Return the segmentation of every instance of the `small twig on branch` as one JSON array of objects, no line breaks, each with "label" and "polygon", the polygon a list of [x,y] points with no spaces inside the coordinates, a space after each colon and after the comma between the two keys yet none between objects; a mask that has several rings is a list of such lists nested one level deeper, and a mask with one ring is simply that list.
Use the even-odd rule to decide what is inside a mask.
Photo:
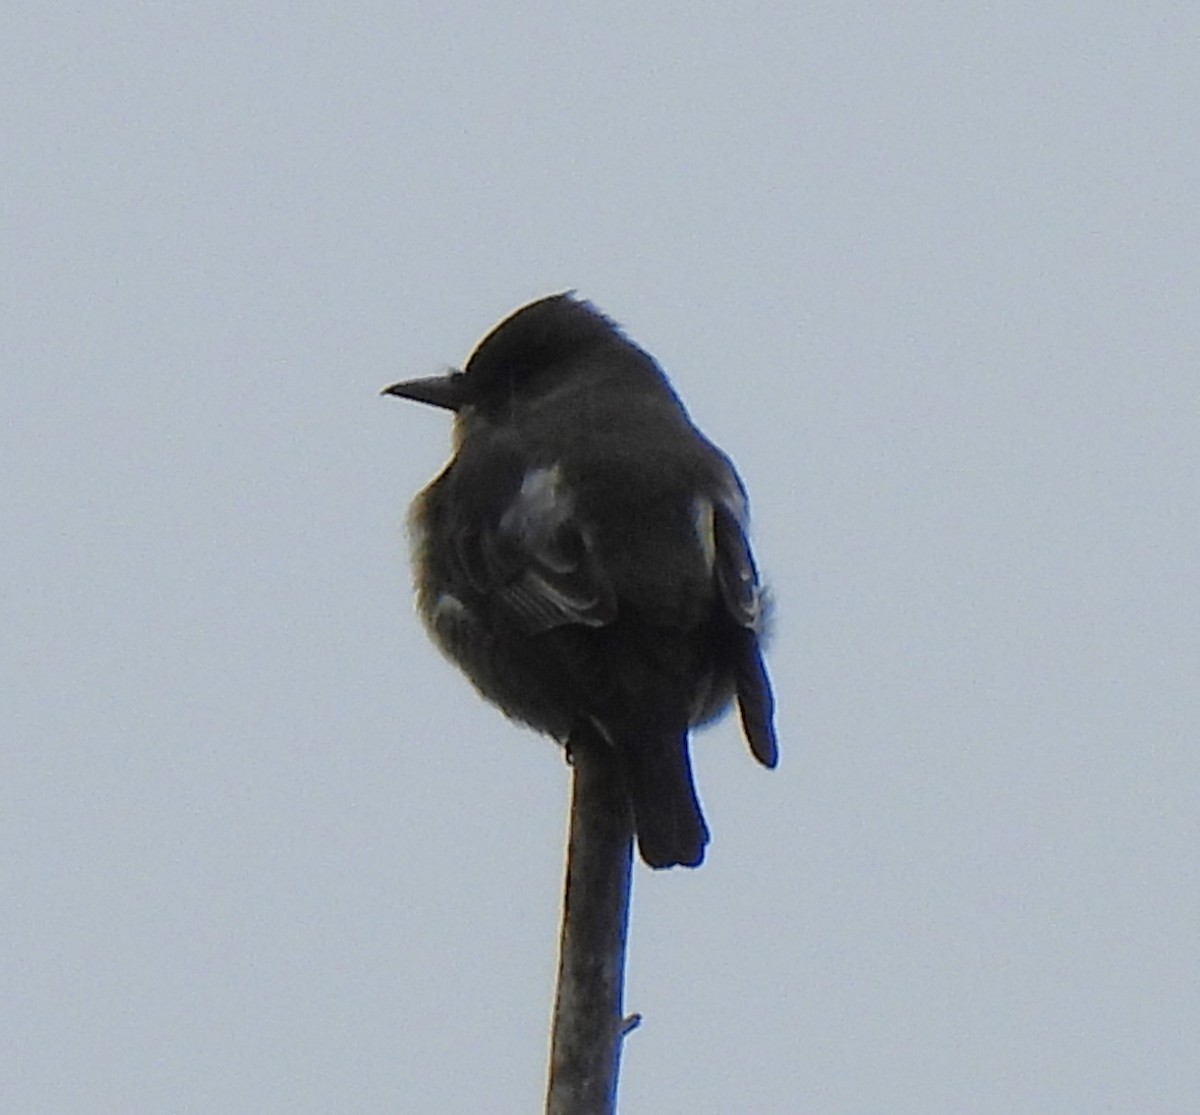
[{"label": "small twig on branch", "polygon": [[615,1111],[620,1049],[623,1037],[640,1022],[640,1016],[623,1017],[622,999],[631,872],[632,824],[627,796],[614,750],[597,735],[572,736],[570,752],[573,766],[571,811],[557,991],[554,1010],[546,1115],[612,1115]]}]

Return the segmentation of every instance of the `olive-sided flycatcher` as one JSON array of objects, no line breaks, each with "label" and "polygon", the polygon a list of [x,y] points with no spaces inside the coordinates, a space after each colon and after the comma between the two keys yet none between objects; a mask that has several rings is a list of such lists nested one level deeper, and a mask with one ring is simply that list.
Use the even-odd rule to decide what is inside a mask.
[{"label": "olive-sided flycatcher", "polygon": [[652,867],[700,864],[708,837],[690,771],[688,730],[715,718],[736,698],[744,733],[754,756],[768,768],[777,762],[772,693],[760,650],[765,603],[747,537],[747,500],[731,461],[696,429],[655,360],[591,305],[568,293],[531,302],[500,323],[478,344],[462,371],[394,384],[385,392],[454,411],[453,458],[414,502],[411,515],[419,612],[438,646],[463,670],[482,695],[510,716],[555,738],[567,747],[611,746],[625,782],[642,859]]}]

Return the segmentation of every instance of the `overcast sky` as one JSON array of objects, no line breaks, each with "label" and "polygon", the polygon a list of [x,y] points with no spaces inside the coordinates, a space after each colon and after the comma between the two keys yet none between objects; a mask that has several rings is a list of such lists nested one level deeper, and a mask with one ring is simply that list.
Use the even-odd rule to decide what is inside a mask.
[{"label": "overcast sky", "polygon": [[383,384],[461,363],[477,339],[516,305],[570,287],[593,300],[661,360],[698,424],[736,460],[752,495],[757,555],[778,601],[770,664],[779,697],[780,769],[761,770],[728,720],[696,740],[697,777],[714,841],[700,871],[636,872],[627,1005],[646,1017],[625,1047],[623,1114],[1192,1115],[1200,1092],[1198,459],[1200,455],[1200,14],[1176,3],[839,4],[57,4],[10,5],[0,46],[3,333],[0,678],[0,1109],[22,1115],[530,1112],[541,1109],[569,775],[552,743],[504,722],[429,645],[413,613],[403,514],[448,455],[448,416],[377,395]]}]

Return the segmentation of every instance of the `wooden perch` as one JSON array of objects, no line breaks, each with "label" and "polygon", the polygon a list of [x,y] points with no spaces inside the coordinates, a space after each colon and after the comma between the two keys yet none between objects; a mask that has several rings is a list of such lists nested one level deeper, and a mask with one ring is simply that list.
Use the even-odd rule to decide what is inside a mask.
[{"label": "wooden perch", "polygon": [[627,796],[614,750],[597,736],[572,737],[570,752],[573,769],[571,811],[557,989],[554,1009],[546,1115],[612,1115],[615,1111],[621,1040],[641,1019],[624,1017],[622,1004],[632,857],[632,822]]}]

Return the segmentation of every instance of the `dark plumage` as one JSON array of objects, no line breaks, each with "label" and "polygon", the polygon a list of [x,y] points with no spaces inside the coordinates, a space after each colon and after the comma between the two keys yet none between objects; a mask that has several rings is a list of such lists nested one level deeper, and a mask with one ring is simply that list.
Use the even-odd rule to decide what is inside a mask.
[{"label": "dark plumage", "polygon": [[455,411],[454,457],[412,507],[418,608],[437,645],[468,674],[480,693],[503,711],[570,746],[602,741],[616,750],[629,794],[642,858],[653,867],[700,864],[708,838],[689,767],[688,730],[719,715],[736,696],[746,737],[757,760],[771,768],[777,761],[772,694],[760,651],[763,598],[746,534],[745,492],[729,460],[696,430],[655,361],[589,304],[565,293],[542,299],[515,312],[482,340],[461,372],[396,384],[385,392]]}]

